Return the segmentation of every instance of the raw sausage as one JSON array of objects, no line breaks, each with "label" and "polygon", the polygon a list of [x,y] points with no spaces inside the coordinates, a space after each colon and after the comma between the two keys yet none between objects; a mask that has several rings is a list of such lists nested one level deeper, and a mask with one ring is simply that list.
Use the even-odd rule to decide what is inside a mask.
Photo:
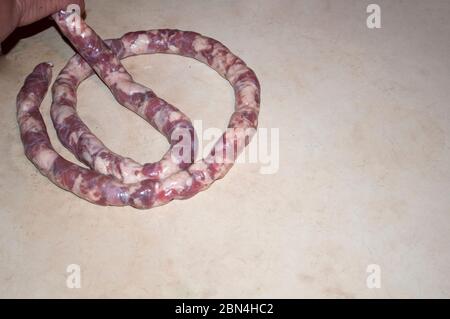
[{"label": "raw sausage", "polygon": [[[109,75],[117,71],[109,61],[114,61],[114,66],[120,65],[119,59],[138,54],[151,53],[167,53],[178,54],[194,58],[209,65],[230,82],[235,91],[235,111],[232,115],[226,131],[218,141],[208,156],[184,168],[180,167],[163,178],[155,179],[138,177],[136,182],[122,175],[114,174],[114,169],[102,173],[95,170],[99,168],[92,164],[93,169],[87,169],[68,161],[59,155],[52,147],[39,108],[51,81],[51,65],[47,63],[39,64],[27,78],[17,98],[17,113],[20,131],[26,155],[42,173],[58,186],[96,204],[120,206],[130,205],[137,208],[149,208],[162,205],[174,199],[186,199],[207,188],[216,180],[222,178],[233,165],[236,157],[249,142],[257,127],[260,99],[260,86],[255,74],[243,61],[231,53],[227,48],[217,41],[193,32],[185,32],[177,30],[160,30],[133,32],[125,35],[120,39],[109,40],[103,49],[113,51],[113,56],[94,50],[89,52],[89,47],[95,47],[89,37],[94,33],[83,34],[79,28],[64,29],[64,23],[70,21],[67,16],[74,13],[62,11],[54,16],[64,33],[68,33],[72,42],[80,41],[76,46],[84,60],[77,55],[67,64],[76,63],[79,67],[78,78],[66,77],[66,92],[73,92],[72,100],[76,100],[75,92],[77,84],[93,73],[87,63],[92,63],[91,67],[101,76],[112,91],[125,92],[126,96],[119,101],[147,119],[161,131],[167,133],[167,129],[156,123],[157,113],[152,106],[134,109],[139,104],[129,100],[130,92],[127,86],[116,77],[107,79]],[[64,124],[66,117],[52,110],[52,116],[56,126]],[[80,153],[80,138],[71,144],[67,143],[80,158],[84,158]],[[58,102],[58,83],[54,89],[56,110],[63,104]],[[70,116],[79,119],[72,103]],[[76,126],[69,126],[68,133],[77,132]],[[134,86],[132,79],[124,77],[129,85]],[[125,74],[126,70],[119,67],[120,74]],[[170,114],[162,117],[170,122]],[[154,99],[154,95],[149,94],[149,100]]]}]

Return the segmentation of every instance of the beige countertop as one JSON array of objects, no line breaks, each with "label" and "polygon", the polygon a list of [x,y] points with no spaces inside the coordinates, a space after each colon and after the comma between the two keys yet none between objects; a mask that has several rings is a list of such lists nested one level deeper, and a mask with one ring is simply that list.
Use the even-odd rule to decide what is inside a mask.
[{"label": "beige countertop", "polygon": [[[253,67],[262,85],[260,128],[279,128],[279,167],[274,174],[260,174],[261,164],[237,164],[224,179],[217,182],[208,190],[186,201],[175,201],[163,207],[145,211],[133,209],[95,206],[63,191],[44,178],[24,156],[15,116],[15,97],[26,75],[41,61],[53,61],[57,73],[74,52],[53,27],[20,40],[9,53],[0,58],[0,182],[0,297],[333,297],[450,297],[450,141],[450,37],[450,1],[377,1],[381,8],[382,29],[366,28],[366,7],[370,1],[117,1],[87,1],[87,22],[104,38],[117,37],[128,31],[159,28],[174,28],[197,31],[221,41]],[[135,78],[196,120],[203,120],[203,126],[224,129],[233,109],[232,88],[212,70],[197,61],[176,56],[153,55],[135,57],[123,62]],[[93,76],[81,85],[78,96],[79,113],[93,131],[113,150],[142,162],[158,160],[168,147],[165,139],[140,118],[118,105],[99,79]],[[68,159],[76,159],[59,144],[49,116],[50,99],[47,95],[41,108],[54,146]],[[66,286],[67,266],[73,264],[81,266],[81,289],[70,289]],[[379,265],[381,288],[368,289],[368,265]]]}]

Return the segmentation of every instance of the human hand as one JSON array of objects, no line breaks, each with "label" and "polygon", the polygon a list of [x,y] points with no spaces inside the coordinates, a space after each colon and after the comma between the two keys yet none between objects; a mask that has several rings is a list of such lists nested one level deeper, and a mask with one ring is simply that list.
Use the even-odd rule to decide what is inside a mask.
[{"label": "human hand", "polygon": [[82,13],[85,7],[84,0],[0,0],[0,42],[1,42],[18,27],[30,24],[54,13],[59,10],[64,9],[70,4],[76,4],[80,6]]}]

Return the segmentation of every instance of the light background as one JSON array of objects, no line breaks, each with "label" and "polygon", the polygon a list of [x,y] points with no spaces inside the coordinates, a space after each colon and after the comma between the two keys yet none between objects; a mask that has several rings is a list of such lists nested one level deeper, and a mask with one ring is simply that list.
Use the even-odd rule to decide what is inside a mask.
[{"label": "light background", "polygon": [[[382,10],[382,29],[370,30],[365,26],[367,1],[120,1],[92,0],[87,2],[87,21],[103,38],[117,37],[128,31],[168,27],[199,32],[222,41],[254,69],[262,85],[260,127],[280,128],[280,169],[276,175],[260,175],[258,165],[236,165],[224,179],[194,198],[147,211],[94,206],[49,183],[24,156],[15,116],[15,97],[26,75],[41,61],[53,61],[57,73],[73,52],[53,27],[23,40],[0,60],[0,297],[258,297],[340,297],[450,297],[450,230],[450,57],[450,1],[377,1]],[[233,109],[232,88],[211,69],[191,59],[157,55],[132,58],[124,63],[135,78],[187,113],[193,119],[203,119],[204,125],[224,128]],[[112,150],[143,162],[158,160],[167,148],[165,140],[140,118],[116,104],[108,90],[96,77],[83,82],[79,91],[79,113],[91,128]],[[66,266],[73,263],[82,266],[82,289],[66,288]],[[382,268],[381,289],[366,288],[366,266],[377,263]],[[75,159],[59,144],[49,117],[49,96],[41,106],[54,145],[66,158]]]}]

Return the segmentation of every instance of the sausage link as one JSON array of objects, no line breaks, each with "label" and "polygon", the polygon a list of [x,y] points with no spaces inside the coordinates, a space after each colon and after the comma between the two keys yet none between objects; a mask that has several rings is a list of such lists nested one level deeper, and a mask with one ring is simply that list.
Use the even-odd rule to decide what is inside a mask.
[{"label": "sausage link", "polygon": [[[123,84],[120,79],[111,80],[106,77],[118,70],[120,74],[125,74],[125,69],[115,69],[120,64],[119,59],[134,55],[146,53],[166,53],[179,54],[197,59],[209,65],[229,81],[235,91],[235,111],[230,118],[227,129],[206,157],[161,179],[154,180],[145,179],[130,183],[124,178],[116,178],[115,174],[99,172],[93,169],[86,169],[63,158],[52,148],[39,108],[51,81],[51,65],[47,63],[39,64],[27,78],[17,97],[17,116],[22,140],[27,158],[37,167],[39,171],[58,186],[90,202],[101,205],[123,206],[130,205],[136,208],[149,208],[163,205],[174,199],[186,199],[208,188],[214,181],[223,177],[233,165],[237,157],[251,139],[257,126],[260,100],[260,86],[255,74],[243,61],[231,53],[227,48],[217,41],[192,32],[185,32],[177,30],[160,30],[133,32],[125,35],[120,39],[109,40],[106,47],[115,57],[99,51],[89,52],[90,33],[86,33],[82,36],[79,28],[68,29],[75,40],[80,41],[79,47],[87,49],[81,53],[86,62],[76,55],[70,62],[77,61],[79,67],[70,70],[79,72],[75,79],[65,75],[54,90],[55,97],[73,101],[66,114],[55,112],[52,116],[56,126],[75,114],[76,98],[75,92],[78,84],[92,73],[87,63],[92,63],[93,68],[113,90],[129,93],[128,89],[123,89],[124,83],[132,83],[131,75]],[[80,138],[68,134],[67,145],[78,151]],[[154,110],[148,105],[143,112],[149,121],[157,122]],[[132,110],[137,105],[126,98],[121,102]],[[71,127],[71,133],[82,132],[89,136],[89,129],[86,127],[79,131]],[[64,80],[66,93],[58,95],[58,85],[62,87]],[[68,12],[60,12],[58,16],[67,18]],[[62,19],[58,25],[70,21]],[[142,111],[134,110],[142,116]],[[161,128],[163,134],[168,130]],[[70,104],[55,102],[60,105]],[[71,138],[78,142],[72,143]]]},{"label": "sausage link", "polygon": [[[58,136],[63,145],[71,151],[78,159],[99,172],[115,176],[119,180],[129,183],[147,179],[158,180],[163,179],[193,163],[196,154],[195,133],[190,119],[178,109],[155,95],[153,91],[143,85],[136,83],[120,62],[120,58],[104,42],[76,13],[63,11],[53,16],[62,32],[72,43],[80,55],[75,56],[61,72],[57,78],[53,87],[53,101],[51,111],[52,120],[57,131]],[[171,146],[160,162],[142,165],[129,158],[123,157],[109,150],[87,127],[76,114],[76,88],[82,80],[91,74],[91,66],[110,89],[117,101],[146,120],[167,138]],[[190,150],[181,154],[176,151],[180,149]]]}]

